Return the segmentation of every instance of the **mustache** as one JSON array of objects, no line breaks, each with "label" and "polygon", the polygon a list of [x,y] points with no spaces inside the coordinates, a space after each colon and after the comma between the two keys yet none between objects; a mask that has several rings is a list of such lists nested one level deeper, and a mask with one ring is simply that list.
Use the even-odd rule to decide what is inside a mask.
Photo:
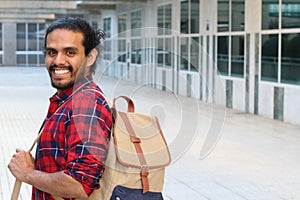
[{"label": "mustache", "polygon": [[73,67],[71,66],[60,66],[53,64],[55,65],[51,65],[49,68],[50,70],[54,70],[56,68],[67,68],[71,73],[73,71]]}]

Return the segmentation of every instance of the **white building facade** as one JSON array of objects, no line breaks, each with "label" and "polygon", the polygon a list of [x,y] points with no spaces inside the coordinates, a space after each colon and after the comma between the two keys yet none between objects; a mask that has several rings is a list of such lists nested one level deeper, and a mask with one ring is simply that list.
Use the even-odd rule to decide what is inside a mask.
[{"label": "white building facade", "polygon": [[[36,34],[43,31],[49,22],[55,18],[64,15],[74,15],[84,17],[96,26],[103,28],[107,34],[107,38],[104,43],[103,64],[99,66],[106,75],[113,76],[176,94],[198,99],[205,102],[222,105],[234,109],[292,123],[300,124],[300,103],[300,70],[300,0],[148,0],[143,1],[86,1],[66,3],[62,9],[54,8],[47,13],[43,8],[38,7],[40,18],[36,19],[23,18],[16,21],[1,15],[1,34],[2,40],[0,53],[2,65],[43,65],[41,47],[43,40]],[[16,59],[7,59],[6,55],[15,55]],[[6,35],[14,29],[15,34]],[[34,38],[35,43],[29,42]]]},{"label": "white building facade", "polygon": [[116,9],[104,12],[100,15],[105,29],[109,34],[110,38],[105,43],[105,58],[107,64],[104,69],[107,74],[175,93],[211,103],[223,105],[227,107],[284,121],[300,124],[300,105],[296,102],[300,101],[300,30],[300,0],[179,0],[167,1],[158,0],[132,4],[126,3],[116,5]]}]

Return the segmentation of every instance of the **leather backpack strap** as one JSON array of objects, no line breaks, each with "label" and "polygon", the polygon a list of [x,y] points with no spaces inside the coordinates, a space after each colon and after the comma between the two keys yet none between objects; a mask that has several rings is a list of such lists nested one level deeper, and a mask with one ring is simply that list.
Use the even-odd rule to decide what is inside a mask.
[{"label": "leather backpack strap", "polygon": [[148,192],[149,190],[149,182],[148,178],[149,172],[149,168],[145,157],[140,143],[142,143],[141,142],[140,138],[138,138],[126,114],[127,113],[119,112],[119,115],[122,119],[125,124],[127,130],[130,136],[130,139],[131,141],[134,145],[136,153],[137,153],[140,164],[141,170],[140,174],[142,182],[143,192],[144,193]]},{"label": "leather backpack strap", "polygon": [[128,105],[127,110],[127,112],[135,112],[135,108],[134,103],[129,97],[125,96],[117,96],[119,97],[115,97],[113,101],[113,108],[116,108],[116,100],[122,98],[125,100],[126,100],[127,104],[128,104],[127,107]]}]

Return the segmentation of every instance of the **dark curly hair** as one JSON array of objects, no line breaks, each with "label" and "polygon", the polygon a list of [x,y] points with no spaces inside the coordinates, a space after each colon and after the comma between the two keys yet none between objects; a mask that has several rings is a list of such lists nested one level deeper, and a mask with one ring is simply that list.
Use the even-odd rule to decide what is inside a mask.
[{"label": "dark curly hair", "polygon": [[[44,47],[46,50],[46,42],[48,34],[57,29],[64,29],[71,30],[76,32],[80,32],[83,34],[83,38],[82,45],[84,46],[85,50],[85,55],[87,56],[93,48],[97,48],[99,54],[100,52],[99,48],[101,39],[105,39],[105,35],[104,31],[100,30],[95,30],[90,26],[88,22],[80,18],[76,17],[66,17],[57,20],[54,22],[47,28],[45,36]],[[96,61],[91,67],[91,72],[94,73],[96,68]]]}]

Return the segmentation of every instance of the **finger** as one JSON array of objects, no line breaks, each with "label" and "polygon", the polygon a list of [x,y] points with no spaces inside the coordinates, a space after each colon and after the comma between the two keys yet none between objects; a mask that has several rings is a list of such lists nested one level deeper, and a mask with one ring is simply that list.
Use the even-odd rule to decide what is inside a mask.
[{"label": "finger", "polygon": [[12,158],[7,167],[8,167],[11,172],[12,172],[13,168],[14,168],[15,162],[14,158]]},{"label": "finger", "polygon": [[20,148],[17,148],[16,151],[18,153],[22,151],[24,151]]}]

